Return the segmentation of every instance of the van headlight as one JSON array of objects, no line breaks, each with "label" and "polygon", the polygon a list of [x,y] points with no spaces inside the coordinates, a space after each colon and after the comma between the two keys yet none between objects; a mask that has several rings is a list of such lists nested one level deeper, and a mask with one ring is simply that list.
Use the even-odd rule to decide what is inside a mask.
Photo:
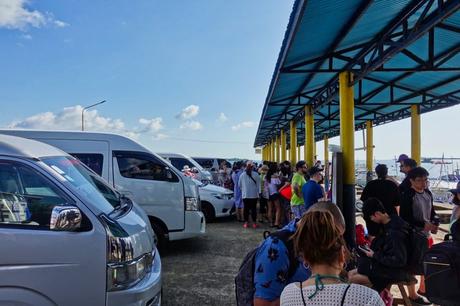
[{"label": "van headlight", "polygon": [[150,272],[152,268],[156,251],[151,254],[145,254],[138,258],[134,260],[126,262],[120,263],[109,263],[107,267],[107,291],[113,291],[126,289],[134,285],[144,278],[146,274]]},{"label": "van headlight", "polygon": [[199,198],[193,197],[186,197],[185,200],[185,210],[190,211],[199,211],[200,209],[200,203],[198,199]]},{"label": "van headlight", "polygon": [[155,247],[152,253],[146,253],[136,258],[134,258],[133,236],[131,236],[115,221],[104,215],[100,215],[99,217],[106,230],[107,236],[107,291],[114,291],[126,289],[133,286],[143,279],[146,274],[150,272],[153,264],[156,251]]}]

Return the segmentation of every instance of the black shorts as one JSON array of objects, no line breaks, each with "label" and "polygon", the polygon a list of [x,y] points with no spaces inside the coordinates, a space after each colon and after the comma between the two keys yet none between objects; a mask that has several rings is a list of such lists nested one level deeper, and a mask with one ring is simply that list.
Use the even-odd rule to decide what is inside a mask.
[{"label": "black shorts", "polygon": [[269,196],[269,201],[273,201],[278,200],[280,196],[279,193],[276,193]]},{"label": "black shorts", "polygon": [[380,271],[380,269],[376,269],[376,266],[371,259],[365,256],[361,256],[358,260],[358,273],[367,276],[372,284],[373,289],[380,293],[384,289],[393,282],[391,279],[384,277],[380,277],[383,271]]}]

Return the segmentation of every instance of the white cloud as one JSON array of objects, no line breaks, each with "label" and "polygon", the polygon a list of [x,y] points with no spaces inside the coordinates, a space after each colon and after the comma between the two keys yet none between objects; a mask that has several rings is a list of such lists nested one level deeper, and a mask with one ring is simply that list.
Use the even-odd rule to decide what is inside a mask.
[{"label": "white cloud", "polygon": [[53,24],[54,22],[54,26],[55,25],[58,27],[65,27],[69,26],[69,24],[65,22],[58,20],[54,20]]},{"label": "white cloud", "polygon": [[199,130],[200,130],[204,127],[203,126],[200,122],[191,120],[190,120],[180,125],[181,130],[182,129]]},{"label": "white cloud", "polygon": [[140,132],[153,133],[155,133],[159,131],[164,128],[163,124],[162,123],[163,119],[160,117],[155,117],[157,118],[149,119],[145,119],[143,118],[139,119],[139,123],[144,126],[141,130]]},{"label": "white cloud", "polygon": [[219,115],[218,120],[217,118],[218,122],[223,123],[227,121],[228,121],[228,119],[226,115],[222,112]]},{"label": "white cloud", "polygon": [[20,36],[22,37],[21,38],[25,39],[26,40],[31,40],[32,38],[33,37],[29,34],[24,34]]},{"label": "white cloud", "polygon": [[240,123],[239,123],[236,125],[232,126],[232,128],[230,128],[234,131],[237,131],[244,128],[251,128],[255,127],[256,123],[251,121],[245,121]]},{"label": "white cloud", "polygon": [[[119,133],[134,139],[138,139],[142,133],[151,135],[158,140],[164,139],[168,136],[158,132],[164,128],[161,116],[151,119],[140,118],[139,122],[142,127],[129,130],[126,128],[125,123],[120,119],[115,119],[99,115],[97,110],[86,110],[84,117],[84,124],[85,130],[92,131],[97,131]],[[78,105],[77,106],[67,107],[57,113],[51,112],[44,112],[26,118],[22,120],[14,121],[7,126],[8,128],[25,129],[60,130],[81,130],[81,120],[82,106]]]},{"label": "white cloud", "polygon": [[[34,129],[49,129],[72,130],[81,130],[81,115],[83,107],[77,104],[76,106],[66,107],[62,110],[56,113],[50,112],[45,112],[34,115],[22,120],[12,122],[8,127],[11,128]],[[120,119],[116,119],[100,116],[97,110],[87,110],[85,113],[85,129],[89,130],[108,131],[124,131],[125,127],[124,123]]]},{"label": "white cloud", "polygon": [[58,27],[68,26],[68,24],[62,21],[54,19],[53,15],[47,12],[43,13],[36,10],[31,10],[26,7],[29,1],[27,0],[0,0],[0,28],[14,29],[25,30],[28,26],[39,28],[48,24],[53,24]]},{"label": "white cloud", "polygon": [[189,119],[190,119],[197,116],[199,112],[199,106],[193,104],[186,107],[177,115],[176,114],[176,118],[184,120]]}]

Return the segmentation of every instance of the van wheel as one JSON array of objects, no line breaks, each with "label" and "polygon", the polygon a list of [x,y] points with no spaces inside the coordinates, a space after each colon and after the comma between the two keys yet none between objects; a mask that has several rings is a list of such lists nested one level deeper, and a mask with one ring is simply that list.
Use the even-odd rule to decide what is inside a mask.
[{"label": "van wheel", "polygon": [[158,249],[163,249],[166,243],[165,232],[161,226],[153,222],[151,222],[151,226],[155,234],[154,241],[157,248]]},{"label": "van wheel", "polygon": [[204,214],[206,221],[206,222],[210,223],[211,222],[215,219],[215,212],[214,208],[210,203],[206,202],[202,202],[201,205],[201,209],[203,214]]}]

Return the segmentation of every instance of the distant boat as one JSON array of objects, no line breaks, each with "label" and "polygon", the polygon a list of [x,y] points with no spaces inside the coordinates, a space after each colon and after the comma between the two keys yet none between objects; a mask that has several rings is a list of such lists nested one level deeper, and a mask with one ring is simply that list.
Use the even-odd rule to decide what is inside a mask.
[{"label": "distant boat", "polygon": [[430,180],[430,189],[433,194],[434,200],[440,202],[450,202],[452,198],[452,194],[449,190],[456,188],[458,182],[460,182],[460,176],[459,169],[454,170],[454,169],[449,170],[446,165],[453,164],[453,162],[445,159],[443,154],[442,158],[437,160],[433,159],[431,164],[441,165],[439,174],[437,178]]},{"label": "distant boat", "polygon": [[444,160],[440,159],[442,160],[436,159],[432,159],[430,162],[433,164],[439,165],[442,164],[452,164],[452,161]]}]

